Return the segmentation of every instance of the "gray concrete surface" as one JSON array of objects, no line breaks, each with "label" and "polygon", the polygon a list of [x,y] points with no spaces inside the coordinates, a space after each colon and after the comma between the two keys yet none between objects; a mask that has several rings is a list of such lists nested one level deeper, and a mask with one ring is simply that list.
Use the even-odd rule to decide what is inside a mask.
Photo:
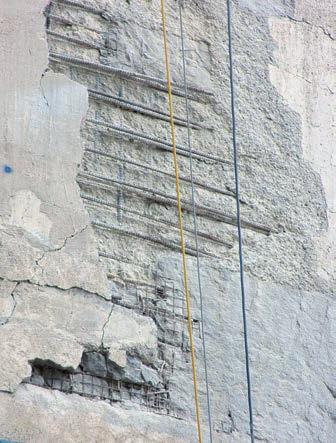
[{"label": "gray concrete surface", "polygon": [[[167,98],[159,83],[146,82],[144,75],[164,80],[164,70],[159,1],[94,0],[81,2],[95,11],[56,0],[46,11],[49,1],[0,0],[1,111],[0,274],[0,437],[23,442],[161,442],[196,441],[190,358],[187,338],[174,188],[172,156],[168,147],[124,133],[130,131],[170,143],[167,116]],[[238,0],[233,2],[233,31],[245,255],[256,440],[268,442],[332,442],[336,431],[335,326],[335,151],[335,48],[336,12],[332,1]],[[225,160],[194,159],[204,295],[206,337],[215,442],[249,442],[239,282],[231,138],[225,1],[184,1],[188,80],[191,94],[192,143],[195,151]],[[29,376],[36,365],[63,371],[66,377],[81,371],[101,378],[106,384],[121,379],[126,389],[164,390],[169,396],[169,412],[135,400],[109,402],[94,395],[85,397],[40,383],[31,384]],[[189,183],[183,179],[182,186],[195,337],[200,385],[204,442],[208,440],[198,294]],[[182,70],[177,3],[167,0],[173,81],[182,83]],[[130,76],[83,67],[55,58],[57,54],[136,73]],[[178,144],[186,147],[187,133],[182,121],[176,123]],[[183,97],[174,96],[177,117],[185,118]],[[189,177],[188,157],[178,156],[182,177]],[[110,101],[102,100],[92,90],[115,97]],[[122,133],[100,124],[96,120],[122,129]]]}]

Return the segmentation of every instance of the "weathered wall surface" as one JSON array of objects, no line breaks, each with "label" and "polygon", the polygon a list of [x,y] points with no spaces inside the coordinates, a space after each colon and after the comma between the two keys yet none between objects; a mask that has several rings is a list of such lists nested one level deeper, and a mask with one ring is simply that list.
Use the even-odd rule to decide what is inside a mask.
[{"label": "weathered wall surface", "polygon": [[[196,441],[189,348],[186,334],[173,172],[165,86],[159,1],[44,1],[0,0],[1,111],[0,276],[0,436],[22,442]],[[335,171],[335,60],[336,10],[331,1],[239,0],[234,3],[234,38],[243,219],[245,245],[256,439],[268,442],[331,442],[336,431],[335,326]],[[214,436],[216,442],[249,442],[238,267],[230,125],[228,65],[224,1],[184,1],[185,25],[197,202]],[[201,398],[205,405],[204,368],[202,364],[199,306],[189,176],[177,3],[167,1],[185,225]],[[205,407],[203,412],[204,438],[208,438]]]},{"label": "weathered wall surface", "polygon": [[309,3],[301,1],[297,3],[294,15],[286,20],[270,19],[271,34],[278,46],[275,53],[276,65],[270,67],[271,81],[292,108],[301,116],[302,126],[302,142],[303,156],[320,175],[323,184],[327,206],[328,228],[326,233],[318,239],[318,253],[319,273],[322,279],[334,281],[336,273],[335,264],[335,214],[336,190],[334,181],[335,171],[335,152],[333,144],[335,137],[335,116],[333,111],[335,107],[335,85],[336,79],[335,68],[336,58],[335,40],[336,18],[333,3],[326,1],[321,8],[316,8],[314,2]]}]

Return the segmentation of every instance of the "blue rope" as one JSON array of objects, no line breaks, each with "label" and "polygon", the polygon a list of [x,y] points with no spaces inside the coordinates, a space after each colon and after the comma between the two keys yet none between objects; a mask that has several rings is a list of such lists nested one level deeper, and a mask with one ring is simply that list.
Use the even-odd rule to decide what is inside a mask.
[{"label": "blue rope", "polygon": [[185,101],[185,106],[187,126],[187,134],[189,154],[190,184],[191,182],[191,197],[192,209],[194,228],[194,232],[196,255],[197,272],[200,301],[201,325],[202,338],[203,358],[205,374],[206,395],[207,403],[207,411],[210,442],[211,443],[213,442],[212,426],[212,420],[209,383],[206,343],[205,332],[203,293],[201,278],[200,253],[199,249],[198,228],[196,209],[193,164],[193,155],[191,139],[191,132],[189,107],[188,90],[186,68],[183,19],[182,14],[182,1],[179,0],[179,18],[180,26],[181,44],[182,56],[183,78]]},{"label": "blue rope", "polygon": [[236,196],[237,225],[239,244],[240,281],[243,323],[244,338],[245,360],[246,378],[247,384],[250,430],[251,443],[254,443],[253,407],[250,370],[248,338],[248,331],[246,309],[246,300],[244,276],[243,240],[241,224],[240,195],[240,186],[238,162],[238,156],[236,128],[235,97],[233,68],[232,28],[231,0],[227,0],[227,17],[228,39],[229,62],[230,80],[231,104],[232,132],[233,151],[234,163],[235,184]]}]

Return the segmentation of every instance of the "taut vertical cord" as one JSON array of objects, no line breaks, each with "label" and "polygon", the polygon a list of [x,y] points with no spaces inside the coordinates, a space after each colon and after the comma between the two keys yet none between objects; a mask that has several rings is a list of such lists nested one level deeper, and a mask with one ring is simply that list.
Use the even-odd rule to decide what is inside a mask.
[{"label": "taut vertical cord", "polygon": [[248,335],[246,308],[246,300],[244,274],[243,243],[243,238],[241,225],[240,196],[240,186],[238,162],[238,155],[236,129],[235,96],[233,69],[232,29],[231,0],[227,0],[227,17],[228,39],[229,63],[230,79],[231,101],[232,133],[234,165],[235,180],[237,217],[237,224],[239,244],[240,281],[241,289],[242,310],[244,337],[245,359],[246,376],[248,396],[249,417],[250,425],[250,432],[251,442],[254,443],[253,407],[250,370],[249,358]]},{"label": "taut vertical cord", "polygon": [[212,421],[209,386],[208,375],[208,370],[206,348],[206,344],[204,323],[203,300],[203,293],[201,280],[200,261],[197,220],[195,202],[195,194],[193,174],[193,158],[191,142],[191,134],[189,110],[188,89],[186,77],[185,45],[184,42],[184,31],[182,13],[182,0],[179,0],[179,19],[180,23],[181,45],[182,53],[183,75],[185,102],[186,115],[189,156],[190,172],[191,194],[192,211],[193,215],[196,254],[197,270],[198,282],[200,301],[201,323],[202,336],[203,354],[205,377],[206,391],[207,401],[208,421],[210,441],[212,443],[213,439],[212,434]]},{"label": "taut vertical cord", "polygon": [[175,173],[179,228],[182,257],[183,277],[187,311],[188,327],[189,339],[190,345],[193,377],[195,406],[197,425],[198,439],[199,443],[202,443],[201,421],[200,410],[198,395],[197,372],[196,363],[196,358],[194,346],[190,298],[188,282],[188,277],[186,257],[186,250],[183,225],[183,220],[181,200],[179,176],[179,170],[177,156],[177,151],[175,131],[173,105],[172,85],[169,61],[167,31],[165,7],[165,0],[161,0],[161,11],[163,32],[164,48],[164,52],[166,72],[168,92],[168,97],[170,120],[171,135],[173,150],[173,157]]}]

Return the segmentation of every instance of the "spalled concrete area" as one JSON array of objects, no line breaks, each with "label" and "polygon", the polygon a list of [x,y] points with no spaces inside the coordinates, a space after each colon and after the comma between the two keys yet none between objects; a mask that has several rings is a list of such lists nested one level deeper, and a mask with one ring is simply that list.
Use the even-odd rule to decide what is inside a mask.
[{"label": "spalled concrete area", "polygon": [[[336,389],[334,376],[335,356],[331,350],[336,346],[334,326],[336,315],[336,304],[332,297],[248,279],[247,286],[250,301],[248,309],[250,331],[253,392],[255,401],[256,435],[260,440],[279,441],[279,434],[286,441],[329,441],[334,432],[336,409],[334,393]],[[80,428],[84,442],[101,432],[102,442],[106,435],[119,435],[120,427],[125,427],[131,440],[134,432],[141,432],[143,426],[154,432],[169,432],[175,439],[189,422],[190,441],[195,441],[194,429],[187,418],[194,415],[190,394],[192,387],[189,364],[183,353],[176,353],[174,373],[170,380],[170,391],[173,410],[180,410],[186,420],[179,421],[174,418],[153,415],[133,408],[125,411],[102,402],[83,399],[74,394],[53,393],[30,385],[21,386],[13,396],[7,399],[0,419],[11,418],[8,423],[18,423],[13,417],[26,401],[35,407],[24,412],[25,419],[19,432],[27,432],[27,441],[34,441],[46,428],[48,422],[61,420],[64,425],[64,438],[77,442]],[[247,420],[242,327],[239,300],[239,275],[225,272],[203,263],[202,281],[206,290],[206,330],[210,386],[214,417],[215,441],[249,441]],[[66,293],[52,295],[59,300],[54,308],[47,290],[48,304],[42,295],[32,294],[31,299],[24,301],[31,291],[26,286],[16,296],[17,308],[11,321],[2,330],[2,342],[11,344],[11,339],[5,335],[10,328],[18,341],[6,353],[11,356],[6,373],[0,378],[9,380],[10,368],[19,369],[18,364],[39,352],[40,358],[53,361],[62,366],[79,364],[83,341],[98,344],[102,333],[97,327],[100,315],[106,316],[107,312],[102,310],[103,301],[94,306],[78,294],[72,293],[72,317],[68,317],[63,313],[67,308]],[[111,318],[105,334],[107,347],[117,343],[123,348],[154,349],[156,344],[153,340],[155,333],[150,324],[144,322],[141,330],[135,331],[131,322],[137,320],[135,313],[132,321],[116,307],[118,315]],[[179,264],[169,257],[160,264],[162,275],[169,279],[172,269]],[[200,339],[196,336],[200,377],[203,372]],[[49,406],[42,412],[46,420],[36,420],[35,412],[39,417],[42,398]],[[46,312],[36,315],[38,301],[50,306]],[[88,438],[80,424],[88,420],[92,428]],[[10,430],[14,424],[10,424],[7,435],[14,439],[24,435]],[[50,441],[56,441],[57,435],[54,425],[50,431]],[[64,406],[68,412],[68,421],[57,410]],[[157,441],[148,435],[139,437],[140,441]],[[204,384],[201,388],[201,402],[205,404]],[[25,373],[23,369],[16,380],[29,374],[28,366]],[[38,337],[29,321],[33,321],[40,333]],[[88,311],[94,307],[95,311],[94,320]],[[194,283],[191,288],[193,295],[198,293]],[[127,331],[133,331],[138,340],[128,335]],[[196,297],[192,303],[197,310]],[[17,353],[17,360],[13,361],[15,354],[13,347]],[[160,436],[162,442],[168,437]]]},{"label": "spalled concrete area", "polygon": [[277,45],[275,65],[270,66],[271,81],[285,98],[293,109],[300,115],[302,123],[302,145],[304,157],[320,175],[326,196],[328,227],[327,231],[317,241],[319,272],[322,279],[334,281],[336,273],[335,260],[335,244],[336,220],[335,216],[336,194],[335,179],[336,167],[333,141],[336,135],[334,110],[336,105],[335,91],[336,85],[335,63],[336,57],[335,37],[336,21],[334,5],[326,1],[324,7],[319,11],[318,3],[312,2],[308,7],[307,2],[297,1],[294,15],[287,19],[270,19],[271,33]]},{"label": "spalled concrete area", "polygon": [[[106,441],[163,442],[196,441],[189,345],[186,330],[170,146],[159,8],[159,1],[87,0],[78,6],[71,1],[54,1],[46,11],[47,2],[0,1],[1,112],[0,275],[0,436],[23,442],[81,442]],[[331,1],[239,0],[233,2],[235,71],[249,327],[256,439],[267,442],[331,442],[335,433],[335,273],[334,105],[335,15]],[[235,219],[234,184],[232,166],[225,8],[222,1],[193,1],[184,4],[188,78],[190,88],[193,150],[213,157],[194,159],[199,224],[205,323],[214,436],[214,442],[249,442]],[[197,352],[204,441],[208,441],[207,418],[200,329],[200,315],[190,198],[188,158],[179,152],[196,348]],[[33,368],[56,370],[75,379],[97,377],[106,389],[122,380],[131,400],[112,400],[86,388],[73,391],[51,385],[36,372],[33,384],[30,377]],[[180,85],[182,81],[178,16],[175,2],[167,1],[173,80]],[[175,96],[177,138],[180,147],[186,147],[183,97]],[[97,64],[90,70],[68,59],[75,59]],[[169,408],[161,408],[158,403],[164,394]],[[145,404],[134,389],[144,389]]]},{"label": "spalled concrete area", "polygon": [[14,281],[27,280],[44,285],[56,286],[65,289],[75,286],[106,296],[107,292],[106,278],[98,263],[94,237],[75,182],[76,170],[82,156],[82,150],[79,135],[80,124],[87,110],[87,92],[84,88],[61,75],[45,72],[48,64],[48,54],[45,39],[44,20],[42,12],[48,2],[40,1],[28,5],[20,0],[9,4],[1,3],[1,63],[2,67],[1,96],[2,109],[1,164],[11,167],[11,173],[2,172],[1,213],[1,277]]},{"label": "spalled concrete area", "polygon": [[152,320],[141,316],[115,305],[111,312],[111,304],[99,298],[78,289],[67,291],[24,283],[21,283],[11,292],[15,305],[6,324],[0,330],[1,339],[4,344],[3,351],[7,358],[3,363],[0,370],[1,390],[8,391],[14,391],[23,378],[29,376],[31,369],[29,362],[35,359],[50,361],[59,366],[77,368],[81,360],[83,349],[98,349],[102,346],[118,356],[117,362],[123,366],[126,350],[136,349],[140,355],[156,351],[156,329]]}]

